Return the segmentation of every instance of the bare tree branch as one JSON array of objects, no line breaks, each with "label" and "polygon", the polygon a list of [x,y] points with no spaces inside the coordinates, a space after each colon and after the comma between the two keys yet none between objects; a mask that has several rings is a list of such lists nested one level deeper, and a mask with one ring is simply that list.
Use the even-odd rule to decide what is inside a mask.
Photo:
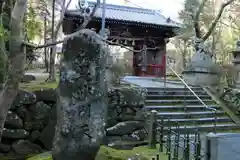
[{"label": "bare tree branch", "polygon": [[54,35],[58,35],[57,34],[62,24],[64,18],[64,14],[68,8],[70,4],[72,1],[73,0],[69,0],[66,6],[66,0],[64,0],[61,6],[62,8],[60,15],[60,19],[57,25],[56,26],[55,32]]},{"label": "bare tree branch", "polygon": [[69,34],[64,37],[64,40],[62,40],[58,41],[45,44],[41,45],[37,45],[26,42],[25,41],[23,42],[22,43],[27,46],[31,47],[35,49],[37,49],[53,46],[64,42],[64,41],[74,37],[78,35],[81,29],[87,28],[86,27],[93,17],[97,9],[99,8],[100,4],[100,0],[97,0],[97,2],[94,7],[90,15],[84,18],[84,22],[83,23],[79,28],[79,30],[73,33]]},{"label": "bare tree branch", "polygon": [[222,4],[220,9],[217,15],[211,24],[209,29],[207,33],[203,36],[203,41],[204,41],[210,36],[217,24],[217,23],[221,17],[224,10],[226,6],[227,6],[234,2],[236,0],[228,0],[227,2]]},{"label": "bare tree branch", "polygon": [[200,26],[199,23],[200,15],[205,5],[208,0],[203,0],[198,9],[198,11],[197,11],[195,16],[193,20],[194,22],[194,27],[196,35],[196,37],[200,38],[201,36]]},{"label": "bare tree branch", "polygon": [[235,24],[236,26],[231,25],[226,23],[227,22],[220,21],[218,22],[229,28],[240,31],[240,26],[239,26]]},{"label": "bare tree branch", "polygon": [[24,70],[26,70],[29,65],[33,62],[33,59],[32,59],[25,65]]}]

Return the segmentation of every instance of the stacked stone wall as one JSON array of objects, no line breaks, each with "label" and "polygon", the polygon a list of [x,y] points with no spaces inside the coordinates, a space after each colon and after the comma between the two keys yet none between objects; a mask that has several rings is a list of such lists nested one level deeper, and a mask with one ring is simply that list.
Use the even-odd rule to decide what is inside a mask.
[{"label": "stacked stone wall", "polygon": [[[15,100],[8,114],[3,133],[2,143],[0,145],[0,152],[2,156],[11,155],[22,157],[51,150],[53,138],[55,130],[56,120],[57,119],[56,108],[57,93],[55,89],[46,89],[33,92],[29,92],[21,90]],[[104,139],[103,144],[118,149],[131,149],[131,148],[142,144],[147,135],[145,127],[145,119],[143,106],[145,101],[145,90],[140,88],[128,85],[118,85],[110,88],[108,92],[108,115],[106,129],[106,136]]]}]

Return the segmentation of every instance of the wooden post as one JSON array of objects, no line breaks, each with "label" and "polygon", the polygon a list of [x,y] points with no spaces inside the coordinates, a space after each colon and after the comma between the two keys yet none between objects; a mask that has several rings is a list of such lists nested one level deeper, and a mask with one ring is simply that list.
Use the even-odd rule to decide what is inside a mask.
[{"label": "wooden post", "polygon": [[157,139],[156,141],[157,128],[156,119],[157,111],[153,110],[152,109],[150,116],[149,126],[148,137],[148,144],[149,148],[154,149],[156,149]]}]

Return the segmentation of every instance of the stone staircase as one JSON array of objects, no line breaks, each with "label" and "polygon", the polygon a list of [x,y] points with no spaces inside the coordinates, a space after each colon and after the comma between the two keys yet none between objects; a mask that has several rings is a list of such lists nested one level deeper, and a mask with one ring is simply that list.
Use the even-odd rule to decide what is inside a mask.
[{"label": "stone staircase", "polygon": [[[192,133],[196,131],[209,133],[210,132],[214,132],[214,127],[216,123],[216,132],[223,132],[235,130],[239,130],[239,128],[221,109],[202,88],[198,87],[191,88],[201,99],[207,106],[218,110],[215,112],[211,110],[206,108],[193,94],[193,93],[186,88],[181,87],[177,88],[176,87],[172,88],[149,88],[148,86],[147,91],[146,106],[144,107],[148,110],[157,110],[157,118],[160,123],[162,118],[164,121],[164,131],[167,131],[167,127],[171,126],[173,131],[177,129],[179,133]],[[175,128],[178,124],[179,128]]]}]

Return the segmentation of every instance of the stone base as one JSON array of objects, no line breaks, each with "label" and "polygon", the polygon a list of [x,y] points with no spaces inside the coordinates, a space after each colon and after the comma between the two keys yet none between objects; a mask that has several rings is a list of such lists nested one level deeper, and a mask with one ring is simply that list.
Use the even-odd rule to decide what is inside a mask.
[{"label": "stone base", "polygon": [[211,74],[197,73],[193,73],[191,74],[183,74],[183,78],[186,82],[187,84],[192,85],[198,85],[203,86],[212,85],[210,86],[214,85],[217,85],[220,81],[219,76],[215,74]]},{"label": "stone base", "polygon": [[239,144],[240,138],[240,134],[236,133],[220,133],[216,134],[210,133],[207,135],[206,148],[208,152],[209,153],[205,153],[212,156],[209,157],[209,160],[225,160],[230,158],[232,160],[238,160],[240,159],[240,155],[238,151],[240,145]]},{"label": "stone base", "polygon": [[[235,84],[235,87],[238,89],[240,89],[240,80],[237,80]],[[239,79],[239,78],[238,77],[238,79]]]}]

